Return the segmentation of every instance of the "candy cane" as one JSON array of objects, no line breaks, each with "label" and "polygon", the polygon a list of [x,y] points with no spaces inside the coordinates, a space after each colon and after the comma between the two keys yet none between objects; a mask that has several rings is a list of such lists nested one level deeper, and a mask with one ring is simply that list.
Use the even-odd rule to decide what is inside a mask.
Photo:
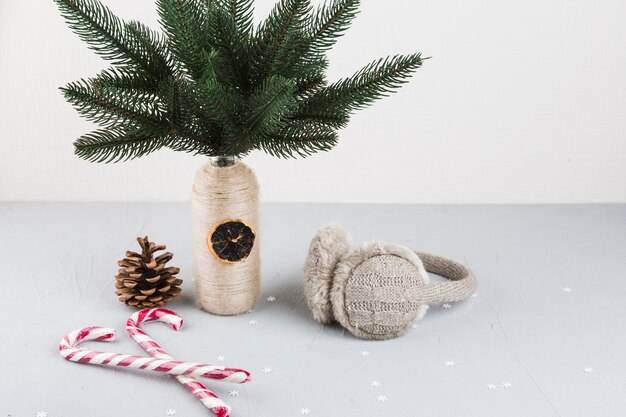
[{"label": "candy cane", "polygon": [[[160,359],[172,360],[173,358],[157,343],[146,333],[139,327],[147,322],[158,321],[166,323],[174,330],[179,330],[183,322],[182,318],[172,311],[160,308],[153,309],[144,309],[134,314],[128,319],[126,329],[130,336],[145,350],[153,357]],[[211,391],[196,379],[184,376],[176,376],[177,380],[191,393],[202,402],[205,406],[213,411],[217,417],[229,417],[230,407],[220,399]]]},{"label": "candy cane", "polygon": [[115,330],[110,328],[104,328],[97,326],[92,326],[73,331],[62,339],[59,346],[60,354],[67,360],[82,363],[87,363],[112,367],[122,367],[162,372],[172,375],[183,375],[195,378],[202,377],[238,383],[242,383],[250,381],[250,375],[247,371],[196,363],[190,363],[173,360],[166,360],[139,356],[97,351],[83,350],[77,347],[79,343],[90,340],[111,341],[115,339]]}]

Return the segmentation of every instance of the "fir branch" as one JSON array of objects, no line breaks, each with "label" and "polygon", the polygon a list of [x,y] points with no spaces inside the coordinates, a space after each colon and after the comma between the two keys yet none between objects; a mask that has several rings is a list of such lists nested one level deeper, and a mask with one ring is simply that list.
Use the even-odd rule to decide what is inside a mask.
[{"label": "fir branch", "polygon": [[246,148],[254,147],[261,137],[272,134],[280,129],[283,125],[284,120],[295,108],[296,104],[293,94],[295,87],[292,81],[279,76],[275,76],[267,79],[254,93],[250,99],[246,119],[236,137],[230,139],[229,147],[233,152],[237,154],[245,152]]},{"label": "fir branch", "polygon": [[246,129],[251,132],[256,132],[269,133],[279,127],[281,120],[293,110],[296,104],[293,98],[294,85],[292,81],[279,76],[273,76],[266,80],[260,88],[250,97],[249,114]]},{"label": "fir branch", "polygon": [[137,42],[137,37],[132,35],[125,26],[124,22],[112,14],[112,12],[98,0],[54,0],[57,4],[69,27],[98,54],[105,59],[112,61],[114,65],[130,67],[156,78],[162,76],[162,68],[146,54],[141,45]]},{"label": "fir branch", "polygon": [[118,88],[112,85],[108,85],[104,79],[94,79],[92,80],[82,80],[71,83],[61,88],[67,100],[87,119],[98,123],[104,126],[110,126],[122,122],[126,122],[136,126],[149,126],[153,128],[163,127],[166,123],[162,113],[158,106],[156,97],[152,94],[134,90]]},{"label": "fir branch", "polygon": [[124,161],[140,157],[146,155],[166,146],[173,140],[169,133],[158,130],[142,128],[131,128],[117,127],[119,128],[100,129],[82,136],[74,142],[75,150],[76,155],[91,162],[102,162],[106,163]]},{"label": "fir branch", "polygon": [[138,73],[114,67],[101,71],[95,78],[114,87],[149,92],[153,91],[150,87],[151,81],[142,73]]},{"label": "fir branch", "polygon": [[300,99],[304,99],[310,96],[321,88],[327,85],[325,73],[328,67],[328,60],[324,57],[320,57],[316,59],[302,59],[293,65],[294,70],[292,75],[296,82],[296,94]]},{"label": "fir branch", "polygon": [[190,81],[183,78],[175,79],[175,86],[178,90],[177,97],[177,102],[170,105],[179,105],[181,114],[186,115],[181,121],[184,126],[189,125],[194,133],[192,135],[212,143],[211,147],[215,148],[217,143],[221,143],[221,125],[216,121],[210,104],[211,99],[204,89],[202,82],[194,81]]},{"label": "fir branch", "polygon": [[317,152],[330,150],[336,146],[338,139],[337,133],[334,129],[315,123],[301,123],[289,125],[280,132],[270,135],[258,147],[270,155],[283,158],[307,157]]},{"label": "fir branch", "polygon": [[125,31],[128,36],[141,52],[141,54],[144,58],[148,67],[152,69],[152,74],[157,82],[165,78],[173,75],[173,66],[170,55],[166,45],[166,41],[161,34],[154,31],[140,22],[135,21],[131,21],[124,24]]},{"label": "fir branch", "polygon": [[199,136],[173,135],[171,141],[166,146],[170,149],[176,151],[188,153],[194,155],[200,155],[209,156],[220,155],[219,150],[215,148],[212,142]]},{"label": "fir branch", "polygon": [[223,7],[225,7],[238,32],[245,34],[249,36],[252,34],[253,24],[254,0],[217,0],[222,2]]},{"label": "fir branch", "polygon": [[167,35],[170,41],[170,46],[176,58],[183,64],[189,75],[196,79],[201,77],[204,64],[202,60],[203,51],[208,48],[206,34],[206,16],[202,9],[201,2],[197,0],[157,0],[157,7],[161,24]]},{"label": "fir branch", "polygon": [[404,56],[395,56],[377,60],[363,68],[350,78],[344,79],[321,89],[303,102],[300,109],[300,113],[322,117],[330,117],[338,111],[345,111],[349,113],[366,107],[376,100],[389,95],[406,83],[414,71],[421,67],[423,60],[420,53]]},{"label": "fir branch", "polygon": [[101,71],[91,82],[97,82],[104,83],[112,87],[116,87],[122,89],[127,89],[145,93],[155,93],[159,87],[154,85],[155,81],[141,72],[133,72],[123,68],[112,67],[112,68]]},{"label": "fir branch", "polygon": [[318,53],[324,52],[332,48],[338,40],[350,26],[359,11],[360,0],[334,0],[329,4],[323,4],[316,10],[308,28],[308,36],[307,42],[310,51]]},{"label": "fir branch", "polygon": [[[209,9],[208,26],[208,34],[212,41],[213,50],[213,54],[205,55],[205,62],[210,66],[210,70],[214,72],[219,82],[233,89],[238,89],[244,96],[249,94],[251,84],[248,75],[248,59],[249,53],[247,47],[250,38],[244,33],[238,32],[234,22],[229,14],[222,8],[216,6]],[[205,64],[204,71],[208,68]],[[210,60],[207,58],[211,56]]]},{"label": "fir branch", "polygon": [[269,16],[258,29],[255,39],[255,75],[257,80],[262,80],[271,75],[286,75],[278,73],[276,69],[290,69],[288,64],[294,61],[288,58],[295,55],[302,56],[297,54],[297,48],[302,45],[303,33],[307,13],[311,11],[310,0],[280,0],[272,10]]},{"label": "fir branch", "polygon": [[196,93],[198,101],[202,103],[202,106],[215,124],[221,127],[220,132],[221,141],[220,148],[227,153],[226,137],[235,137],[241,128],[246,111],[246,103],[240,87],[220,82],[216,70],[220,65],[215,63],[219,61],[218,52],[207,55],[207,65],[203,73],[203,78],[197,85]]},{"label": "fir branch", "polygon": [[196,90],[196,85],[182,78],[176,79],[164,80],[160,88],[161,99],[166,103],[170,132],[177,134],[177,139],[167,146],[171,149],[199,154],[211,155],[219,151],[215,144],[219,143],[221,132],[219,126],[212,120],[206,104],[197,100],[200,96]]},{"label": "fir branch", "polygon": [[313,123],[328,127],[335,129],[340,129],[345,127],[349,120],[349,112],[344,109],[337,109],[333,112],[321,113],[322,112],[316,114],[312,112],[298,111],[289,117],[288,122],[296,124],[307,123]]}]

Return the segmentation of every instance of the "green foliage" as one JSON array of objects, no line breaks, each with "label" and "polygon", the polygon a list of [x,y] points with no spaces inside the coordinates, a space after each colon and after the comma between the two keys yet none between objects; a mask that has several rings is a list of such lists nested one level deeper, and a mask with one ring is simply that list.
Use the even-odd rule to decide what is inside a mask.
[{"label": "green foliage", "polygon": [[328,63],[325,55],[349,27],[358,12],[360,0],[333,0],[316,8],[312,7],[309,0],[279,0],[265,21],[255,27],[253,21],[253,0],[156,0],[163,34],[158,33],[138,22],[123,22],[98,0],[54,0],[71,28],[99,55],[112,63],[112,67],[91,78],[70,83],[61,89],[67,100],[86,118],[99,124],[102,128],[83,136],[75,142],[76,155],[93,162],[115,162],[139,157],[165,147],[178,151],[211,156],[230,155],[243,156],[254,150],[261,150],[278,157],[303,157],[333,148],[337,142],[337,131],[348,123],[350,114],[399,89],[422,64],[421,54],[391,57],[374,61],[352,76],[329,85],[326,76]]},{"label": "green foliage", "polygon": [[347,122],[350,113],[365,108],[377,99],[387,96],[407,82],[413,71],[421,66],[422,60],[420,53],[406,56],[397,56],[380,59],[368,65],[349,78],[337,82],[317,91],[301,104],[298,116],[310,119],[324,121],[331,126],[338,128],[343,127]]},{"label": "green foliage", "polygon": [[360,0],[347,0],[345,1],[334,1],[329,4],[325,4],[317,10],[310,20],[308,25],[307,36],[308,34],[307,44],[312,51],[318,52],[324,52],[332,48],[339,38],[346,31],[357,14],[360,3]]}]

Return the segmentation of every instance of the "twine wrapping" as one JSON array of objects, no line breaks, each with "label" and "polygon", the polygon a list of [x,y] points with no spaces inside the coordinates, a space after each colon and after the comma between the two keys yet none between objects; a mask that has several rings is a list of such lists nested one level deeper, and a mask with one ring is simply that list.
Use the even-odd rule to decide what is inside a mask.
[{"label": "twine wrapping", "polygon": [[[260,272],[258,196],[258,184],[254,172],[246,165],[239,161],[233,161],[229,166],[217,166],[209,162],[200,168],[195,176],[191,202],[192,218],[194,275],[199,303],[204,310],[217,315],[234,315],[244,313],[253,308],[260,292]],[[236,220],[241,221],[252,227],[257,235],[251,253],[244,259],[235,263],[226,263],[218,259],[209,249],[209,234],[215,225],[228,220]],[[219,165],[224,165],[222,158]]]}]

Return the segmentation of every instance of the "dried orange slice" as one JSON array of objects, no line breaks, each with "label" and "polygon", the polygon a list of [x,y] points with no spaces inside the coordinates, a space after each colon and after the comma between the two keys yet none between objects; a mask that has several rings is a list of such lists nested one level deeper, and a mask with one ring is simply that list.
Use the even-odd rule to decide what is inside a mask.
[{"label": "dried orange slice", "polygon": [[211,253],[220,261],[226,263],[237,263],[247,258],[253,249],[256,236],[252,227],[240,220],[226,220],[226,221],[216,224],[208,234],[208,246]]}]

